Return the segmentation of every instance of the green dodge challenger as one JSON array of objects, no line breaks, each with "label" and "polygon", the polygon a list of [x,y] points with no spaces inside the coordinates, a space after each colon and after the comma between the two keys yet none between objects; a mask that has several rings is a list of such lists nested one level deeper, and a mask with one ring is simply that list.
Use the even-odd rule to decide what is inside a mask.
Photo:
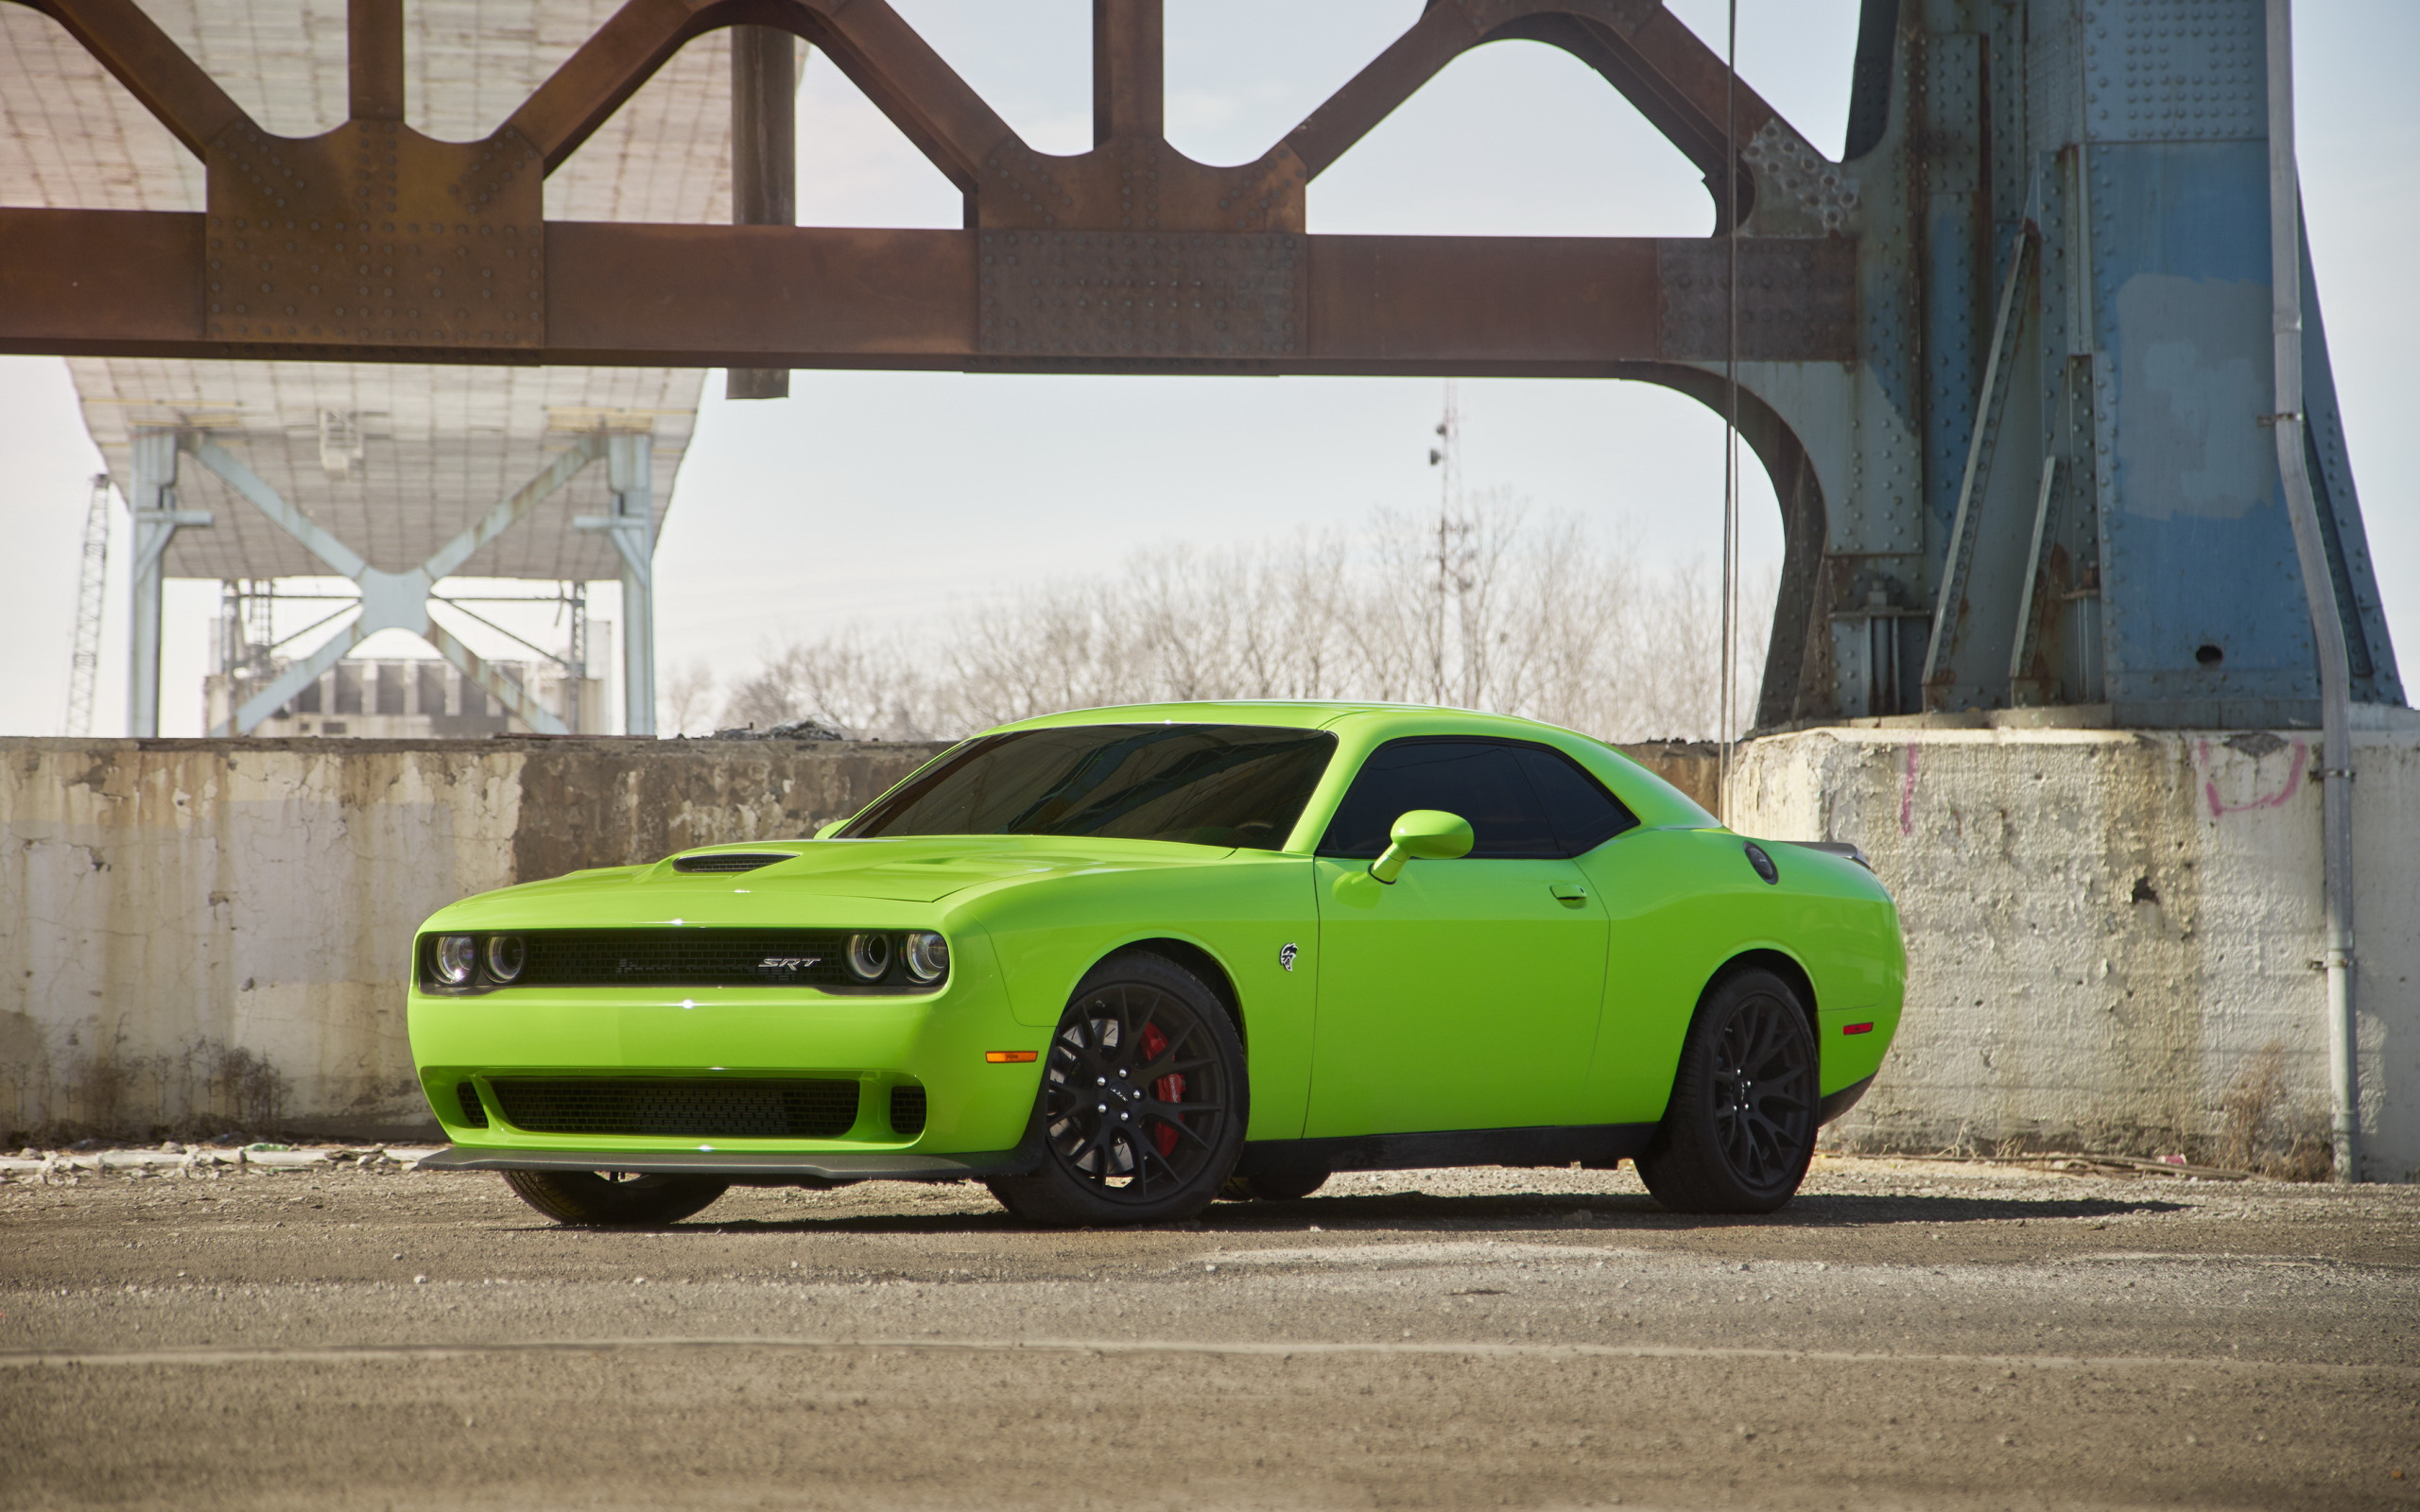
[{"label": "green dodge challenger", "polygon": [[1218,1197],[1300,1198],[1339,1170],[1633,1162],[1659,1202],[1690,1212],[1772,1211],[1802,1182],[1819,1125],[1848,1109],[1873,1082],[1901,1014],[1906,962],[1895,906],[1852,846],[1745,841],[1659,778],[1598,741],[1530,721],[1423,707],[1237,701],[1095,710],[1028,720],[963,742],[817,838],[705,847],[651,865],[586,870],[467,899],[429,919],[416,940],[408,1022],[420,1078],[452,1144],[425,1165],[498,1171],[532,1207],[569,1224],[666,1223],[700,1211],[733,1184],[828,1186],[867,1179],[982,1180],[1021,1219],[1071,1226],[1182,1220]]}]

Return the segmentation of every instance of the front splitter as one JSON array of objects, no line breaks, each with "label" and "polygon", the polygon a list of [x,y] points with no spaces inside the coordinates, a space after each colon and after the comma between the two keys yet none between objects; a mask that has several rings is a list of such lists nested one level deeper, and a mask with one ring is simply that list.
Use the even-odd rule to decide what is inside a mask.
[{"label": "front splitter", "polygon": [[637,1174],[726,1177],[738,1181],[804,1181],[837,1184],[871,1180],[955,1181],[1028,1173],[1038,1163],[1036,1151],[1017,1150],[944,1155],[871,1152],[862,1154],[716,1151],[635,1153],[449,1146],[417,1161],[418,1169],[486,1171],[608,1171]]}]

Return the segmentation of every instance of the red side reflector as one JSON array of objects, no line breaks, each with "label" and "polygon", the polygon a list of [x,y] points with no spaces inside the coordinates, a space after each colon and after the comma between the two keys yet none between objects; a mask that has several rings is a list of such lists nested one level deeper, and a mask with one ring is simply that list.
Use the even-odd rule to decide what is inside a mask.
[{"label": "red side reflector", "polygon": [[1842,1031],[1843,1035],[1858,1035],[1871,1032],[1875,1027],[1872,1022],[1844,1025]]},{"label": "red side reflector", "polygon": [[985,1054],[986,1062],[996,1064],[1035,1062],[1038,1058],[1038,1051],[992,1051]]}]

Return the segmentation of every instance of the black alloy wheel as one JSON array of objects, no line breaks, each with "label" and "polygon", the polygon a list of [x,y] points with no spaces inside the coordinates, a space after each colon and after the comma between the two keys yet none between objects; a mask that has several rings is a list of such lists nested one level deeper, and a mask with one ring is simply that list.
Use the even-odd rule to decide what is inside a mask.
[{"label": "black alloy wheel", "polygon": [[1043,1149],[1040,1166],[1029,1175],[994,1179],[991,1189],[1012,1212],[1025,1221],[1061,1226],[1152,1223],[1188,1219],[1211,1202],[1235,1167],[1248,1116],[1248,1088],[1240,1041],[1224,1005],[1196,976],[1158,955],[1132,954],[1112,957],[1095,969],[1074,993],[1044,1060],[1035,1118]]},{"label": "black alloy wheel", "polygon": [[1796,1193],[1811,1159],[1819,1107],[1819,1058],[1808,1013],[1792,988],[1772,972],[1754,969],[1734,972],[1715,984],[1701,1002],[1683,1052],[1666,1118],[1651,1145],[1635,1162],[1642,1178],[1661,1204],[1678,1212],[1757,1213],[1774,1211]]},{"label": "black alloy wheel", "polygon": [[568,1225],[609,1227],[625,1226],[648,1227],[673,1223],[700,1211],[721,1196],[731,1183],[716,1177],[613,1172],[547,1171],[510,1171],[502,1173],[509,1187],[530,1206],[546,1216]]}]

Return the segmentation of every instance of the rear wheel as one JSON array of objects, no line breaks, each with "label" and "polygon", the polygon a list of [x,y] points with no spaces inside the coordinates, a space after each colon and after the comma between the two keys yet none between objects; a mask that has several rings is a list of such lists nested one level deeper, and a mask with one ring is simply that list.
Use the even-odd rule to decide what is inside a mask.
[{"label": "rear wheel", "polygon": [[1668,1108],[1653,1143],[1635,1161],[1642,1179],[1660,1203],[1675,1211],[1700,1213],[1758,1213],[1775,1211],[1796,1192],[1807,1168],[1817,1126],[1819,1057],[1806,1009],[1790,986],[1770,971],[1751,970],[1735,972],[1713,988],[1701,1004],[1683,1051]]},{"label": "rear wheel", "polygon": [[1029,1175],[992,1179],[991,1190],[1019,1219],[1056,1227],[1175,1222],[1198,1214],[1216,1195],[1235,1167],[1248,1116],[1248,1089],[1241,1044],[1223,1005],[1197,977],[1156,954],[1114,955],[1093,970],[1074,993],[1046,1057],[1035,1117],[1044,1149],[1040,1166]]},{"label": "rear wheel", "polygon": [[564,1171],[510,1171],[503,1174],[509,1188],[538,1211],[563,1224],[594,1226],[650,1226],[673,1223],[702,1211],[724,1194],[730,1182],[707,1177]]}]

